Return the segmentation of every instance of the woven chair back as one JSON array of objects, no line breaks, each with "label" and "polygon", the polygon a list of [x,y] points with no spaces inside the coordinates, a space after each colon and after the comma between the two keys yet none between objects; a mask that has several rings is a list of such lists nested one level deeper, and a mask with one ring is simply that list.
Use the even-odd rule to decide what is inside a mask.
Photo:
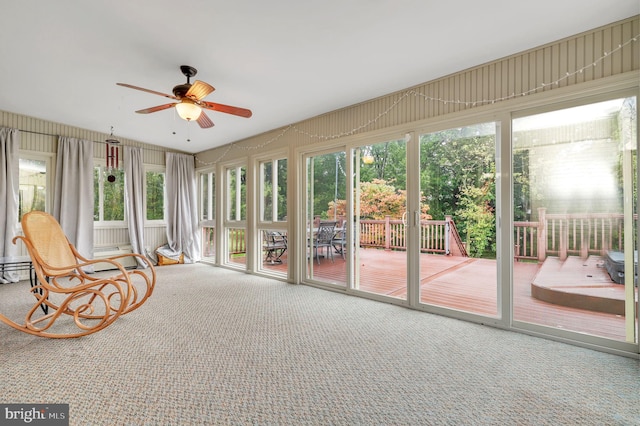
[{"label": "woven chair back", "polygon": [[58,222],[50,215],[44,212],[38,211],[33,211],[24,215],[21,222],[24,234],[35,253],[32,253],[32,261],[40,263],[45,275],[52,276],[66,275],[75,268],[64,268],[66,267],[77,264],[77,260],[70,246],[70,244]]}]

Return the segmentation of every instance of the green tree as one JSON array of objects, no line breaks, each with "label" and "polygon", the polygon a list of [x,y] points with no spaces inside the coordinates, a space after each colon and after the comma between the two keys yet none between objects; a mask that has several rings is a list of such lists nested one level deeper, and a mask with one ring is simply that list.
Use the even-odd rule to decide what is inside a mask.
[{"label": "green tree", "polygon": [[495,232],[495,219],[494,210],[490,203],[491,197],[488,195],[489,189],[492,185],[488,183],[482,188],[471,186],[463,189],[460,194],[459,209],[455,212],[457,217],[464,225],[464,233],[466,234],[467,250],[471,257],[482,257],[488,252],[492,255],[496,251]]},{"label": "green tree", "polygon": [[[239,213],[239,220],[246,220],[246,167],[243,166],[238,169],[234,167],[227,170],[228,175],[228,185],[229,197],[231,201],[229,208],[228,217],[229,220],[237,220],[236,214]],[[240,211],[237,213],[236,201],[239,197],[240,201]],[[239,179],[240,183],[240,192],[238,195],[236,188],[236,183]]]},{"label": "green tree", "polygon": [[367,146],[363,150],[371,155],[374,161],[370,164],[362,164],[360,171],[361,181],[365,182],[370,182],[374,179],[389,181],[393,180],[395,188],[406,190],[406,142],[403,140],[395,140]]},{"label": "green tree", "polygon": [[447,215],[451,215],[461,235],[466,238],[472,256],[496,256],[490,252],[495,252],[495,144],[494,125],[489,123],[473,126],[447,130],[421,136],[421,187],[426,195],[430,208],[429,212],[437,219],[442,219]]},{"label": "green tree", "polygon": [[164,199],[165,175],[161,172],[148,171],[146,174],[146,220],[164,220]]},{"label": "green tree", "polygon": [[531,201],[529,179],[530,179],[529,166],[529,149],[516,151],[513,154],[513,183],[514,205],[514,221],[526,221],[530,220],[531,210]]},{"label": "green tree", "polygon": [[[100,196],[102,195],[102,220],[107,221],[120,221],[124,220],[124,171],[119,169],[110,170],[105,167],[94,167],[94,177],[93,181],[94,191],[94,220],[100,220]],[[102,194],[100,192],[100,184],[102,181]],[[111,182],[109,179],[110,176],[114,176]]]},{"label": "green tree", "polygon": [[314,215],[320,215],[324,218],[333,218],[333,210],[327,211],[327,206],[336,199],[346,199],[346,157],[344,152],[337,152],[313,157],[310,161],[312,161],[308,170],[313,172],[313,176],[309,176],[313,181],[313,194],[309,194],[313,200],[313,209]]},{"label": "green tree", "polygon": [[[286,219],[287,213],[287,159],[280,159],[275,161],[277,173],[277,213],[278,217],[275,220],[281,221]],[[263,164],[262,173],[263,171],[263,182],[264,186],[262,192],[262,199],[264,204],[263,209],[264,215],[263,220],[270,221],[274,220],[273,213],[274,192],[273,185],[273,161],[268,161]]]},{"label": "green tree", "polygon": [[495,162],[495,139],[494,135],[480,136],[466,136],[466,128],[461,128],[423,135],[421,139],[421,187],[424,192],[431,207],[430,213],[435,217],[440,219],[456,210],[460,192],[466,187],[473,186],[481,187],[486,173],[491,172]]},{"label": "green tree", "polygon": [[[103,176],[104,180],[103,187],[103,192],[104,196],[103,201],[103,221],[124,221],[124,178],[124,171],[120,169],[116,169],[108,170],[105,168]],[[114,179],[112,181],[108,180],[111,175]]]}]

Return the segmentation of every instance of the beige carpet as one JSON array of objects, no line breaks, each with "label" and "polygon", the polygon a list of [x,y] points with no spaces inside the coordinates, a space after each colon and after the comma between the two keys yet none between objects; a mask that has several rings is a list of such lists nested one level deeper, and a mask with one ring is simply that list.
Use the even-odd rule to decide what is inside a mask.
[{"label": "beige carpet", "polygon": [[[173,265],[158,268],[159,277],[155,293],[144,306],[99,333],[78,339],[56,340],[32,337],[0,324],[0,403],[70,403],[70,425],[555,425],[640,425],[640,361],[376,302],[304,286],[298,286],[205,265]],[[0,309],[13,315],[26,304],[27,283],[0,285]]]}]

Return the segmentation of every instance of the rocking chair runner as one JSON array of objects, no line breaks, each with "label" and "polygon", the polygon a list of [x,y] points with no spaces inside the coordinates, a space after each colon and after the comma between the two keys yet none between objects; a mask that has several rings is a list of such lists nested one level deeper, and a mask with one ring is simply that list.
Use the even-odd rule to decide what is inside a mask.
[{"label": "rocking chair runner", "polygon": [[[24,324],[19,324],[0,313],[0,321],[21,331],[38,336],[58,338],[78,337],[99,331],[111,324],[121,315],[128,313],[140,307],[152,293],[156,279],[155,269],[147,259],[137,254],[126,254],[98,260],[87,259],[80,255],[66,237],[57,221],[45,212],[33,211],[24,215],[21,223],[24,234],[13,239],[14,244],[19,240],[23,241],[30,255],[37,278],[37,282],[31,290],[37,300],[26,315]],[[106,278],[90,275],[84,271],[99,263],[111,263],[116,275]],[[127,271],[117,260],[129,256],[138,257],[147,263],[149,270],[139,269]],[[44,313],[40,313],[42,305]]]}]

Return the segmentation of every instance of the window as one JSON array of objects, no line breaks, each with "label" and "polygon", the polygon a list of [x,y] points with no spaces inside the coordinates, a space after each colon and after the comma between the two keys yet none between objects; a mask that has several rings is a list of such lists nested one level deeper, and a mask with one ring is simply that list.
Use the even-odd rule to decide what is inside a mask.
[{"label": "window", "polygon": [[202,172],[199,174],[200,208],[199,214],[202,225],[202,252],[203,260],[215,261],[216,251],[216,244],[215,211],[216,204],[215,191],[215,172]]},{"label": "window", "polygon": [[269,222],[285,221],[287,216],[287,200],[286,196],[287,178],[287,159],[280,159],[278,160],[269,160],[260,163],[261,189],[262,196],[261,199],[261,220]]},{"label": "window", "polygon": [[246,220],[246,167],[242,166],[243,167],[232,167],[227,169],[227,220],[232,221],[242,221]]},{"label": "window", "polygon": [[200,213],[200,220],[205,221],[211,221],[215,219],[215,173],[211,172],[200,174],[200,198],[201,202]]},{"label": "window", "polygon": [[163,221],[165,218],[165,173],[160,171],[146,171],[146,221]]},{"label": "window", "polygon": [[125,208],[124,197],[124,170],[109,168],[103,165],[94,166],[94,221],[108,222],[119,221],[124,221],[124,212]]},{"label": "window", "polygon": [[19,161],[19,206],[18,217],[20,221],[23,215],[31,211],[47,211],[47,196],[49,159],[35,156],[21,155]]}]

